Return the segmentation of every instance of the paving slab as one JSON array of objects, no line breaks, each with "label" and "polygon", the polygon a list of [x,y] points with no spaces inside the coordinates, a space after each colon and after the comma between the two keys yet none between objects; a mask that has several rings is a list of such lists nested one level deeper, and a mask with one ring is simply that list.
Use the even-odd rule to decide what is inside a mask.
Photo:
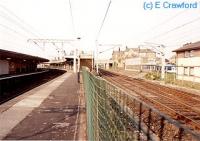
[{"label": "paving slab", "polygon": [[34,94],[28,96],[17,103],[5,111],[0,114],[0,129],[5,129],[0,131],[0,138],[8,140],[74,140],[78,139],[77,135],[79,135],[80,125],[79,119],[80,107],[85,105],[80,105],[80,86],[77,82],[77,78],[76,74],[70,73],[66,73],[51,83],[42,88],[37,90]]}]

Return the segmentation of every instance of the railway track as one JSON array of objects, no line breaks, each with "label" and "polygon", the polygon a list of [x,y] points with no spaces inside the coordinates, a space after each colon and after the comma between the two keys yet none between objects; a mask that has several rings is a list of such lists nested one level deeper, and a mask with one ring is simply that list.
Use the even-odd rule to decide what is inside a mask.
[{"label": "railway track", "polygon": [[145,102],[153,106],[162,112],[170,116],[174,119],[187,126],[191,129],[195,131],[200,132],[200,113],[199,109],[200,105],[200,96],[178,90],[164,86],[157,84],[151,83],[144,80],[131,78],[127,76],[118,74],[103,70],[99,70],[102,77],[112,82],[120,87],[130,90],[136,93],[136,96]]},{"label": "railway track", "polygon": [[[65,73],[65,71],[59,70],[51,70],[47,71],[37,72],[24,74],[16,75],[12,75],[5,77],[1,77],[0,80],[0,105],[22,94],[32,89],[49,81]],[[21,82],[19,78],[23,77],[29,77],[31,77],[29,76],[34,76],[28,79],[29,78],[25,78],[27,79],[24,83],[22,79]]]}]

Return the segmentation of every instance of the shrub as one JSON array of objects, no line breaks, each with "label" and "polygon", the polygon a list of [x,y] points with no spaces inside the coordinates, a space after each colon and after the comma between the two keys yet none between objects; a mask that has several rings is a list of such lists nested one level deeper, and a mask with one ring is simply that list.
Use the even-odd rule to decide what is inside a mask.
[{"label": "shrub", "polygon": [[150,72],[146,74],[145,77],[146,79],[155,80],[160,80],[161,78],[161,74],[157,72]]}]

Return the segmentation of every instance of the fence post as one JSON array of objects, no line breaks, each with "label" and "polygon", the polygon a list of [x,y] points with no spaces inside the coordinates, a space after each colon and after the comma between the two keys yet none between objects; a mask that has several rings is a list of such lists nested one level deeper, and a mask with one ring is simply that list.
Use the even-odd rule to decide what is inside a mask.
[{"label": "fence post", "polygon": [[159,137],[160,141],[164,140],[163,139],[164,125],[164,119],[165,121],[164,117],[161,117],[160,122],[160,128]]},{"label": "fence post", "polygon": [[3,94],[2,86],[3,84],[1,79],[0,82],[0,98],[1,98]]},{"label": "fence post", "polygon": [[139,117],[138,130],[138,140],[140,140],[141,127],[141,123],[142,117],[141,118],[142,114],[142,103],[140,101],[139,108]]},{"label": "fence post", "polygon": [[147,128],[148,126],[147,133],[147,140],[150,140],[150,136],[151,122],[151,109],[147,110],[149,111],[148,117],[148,121]]},{"label": "fence post", "polygon": [[178,139],[180,141],[182,140],[184,129],[183,128],[179,128]]}]

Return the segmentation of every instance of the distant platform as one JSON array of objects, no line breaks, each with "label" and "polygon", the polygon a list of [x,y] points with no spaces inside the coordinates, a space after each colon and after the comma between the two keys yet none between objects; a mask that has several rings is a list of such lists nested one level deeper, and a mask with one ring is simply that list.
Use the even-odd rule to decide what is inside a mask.
[{"label": "distant platform", "polygon": [[49,60],[45,58],[37,57],[39,56],[34,56],[26,54],[16,52],[0,49],[0,75],[7,74],[15,74],[31,72],[35,72],[37,69],[37,65],[42,62],[48,62]]}]

